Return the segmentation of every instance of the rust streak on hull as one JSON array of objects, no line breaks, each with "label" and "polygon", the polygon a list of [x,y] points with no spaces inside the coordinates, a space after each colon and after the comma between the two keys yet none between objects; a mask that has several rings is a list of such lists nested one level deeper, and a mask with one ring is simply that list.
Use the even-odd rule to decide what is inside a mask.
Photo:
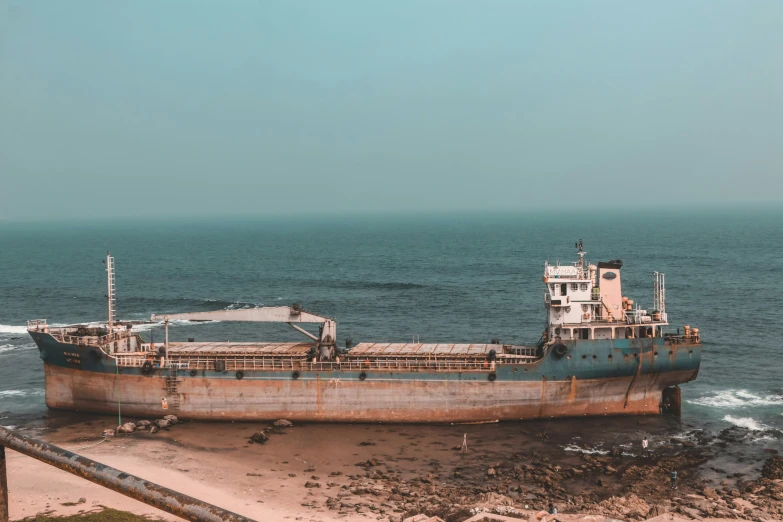
[{"label": "rust streak on hull", "polygon": [[622,377],[578,380],[571,378],[560,381],[548,380],[519,382],[400,380],[392,382],[380,380],[292,379],[287,375],[275,380],[188,378],[178,383],[179,409],[175,412],[161,410],[161,398],[166,396],[164,376],[116,375],[89,372],[46,364],[46,402],[49,408],[98,412],[110,414],[117,413],[117,395],[122,394],[122,413],[137,416],[154,416],[172,412],[185,419],[224,420],[270,420],[281,418],[303,421],[361,422],[467,422],[491,420],[511,420],[569,416],[660,413],[661,393],[666,387],[691,380],[696,374],[692,371],[640,374]]}]

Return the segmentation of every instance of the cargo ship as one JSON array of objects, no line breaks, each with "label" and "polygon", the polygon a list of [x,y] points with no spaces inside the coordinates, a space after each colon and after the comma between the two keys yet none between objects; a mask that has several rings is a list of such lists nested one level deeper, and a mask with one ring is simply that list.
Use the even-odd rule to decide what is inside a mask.
[{"label": "cargo ship", "polygon": [[[46,404],[49,408],[115,414],[148,417],[171,413],[185,419],[253,421],[285,418],[296,421],[421,423],[498,421],[577,416],[680,413],[680,384],[696,379],[701,359],[700,333],[695,327],[669,333],[664,273],[653,273],[653,307],[648,311],[623,295],[620,260],[587,265],[581,241],[576,244],[578,260],[567,265],[545,263],[543,273],[545,328],[539,342],[529,345],[505,344],[497,340],[479,344],[362,342],[355,345],[349,340],[338,346],[335,319],[309,312],[298,305],[187,313],[153,314],[151,321],[162,324],[166,334],[163,343],[147,342],[130,324],[116,321],[114,258],[107,254],[108,292],[108,322],[56,327],[43,320],[28,321],[28,332],[37,344],[44,367]],[[169,323],[180,320],[270,322],[286,323],[306,336],[304,342],[169,342]],[[317,324],[317,334],[303,327]]]}]

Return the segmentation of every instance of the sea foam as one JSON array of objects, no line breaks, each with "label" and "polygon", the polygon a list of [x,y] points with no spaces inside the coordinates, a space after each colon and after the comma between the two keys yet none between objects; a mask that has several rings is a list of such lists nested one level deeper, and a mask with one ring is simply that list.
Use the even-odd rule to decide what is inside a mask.
[{"label": "sea foam", "polygon": [[43,389],[29,389],[27,390],[8,390],[0,391],[0,398],[9,397],[32,396],[45,394]]},{"label": "sea foam", "polygon": [[783,396],[774,394],[764,396],[755,394],[743,389],[738,390],[725,390],[711,393],[708,395],[695,399],[685,401],[691,404],[723,409],[733,409],[746,407],[765,406],[783,405]]},{"label": "sea foam", "polygon": [[591,455],[594,454],[605,455],[609,455],[609,451],[597,449],[583,448],[572,444],[566,446],[563,448],[565,451],[578,452]]},{"label": "sea foam", "polygon": [[0,354],[7,352],[14,351],[18,351],[29,350],[35,348],[35,345],[33,344],[13,345],[5,344],[0,346]]}]

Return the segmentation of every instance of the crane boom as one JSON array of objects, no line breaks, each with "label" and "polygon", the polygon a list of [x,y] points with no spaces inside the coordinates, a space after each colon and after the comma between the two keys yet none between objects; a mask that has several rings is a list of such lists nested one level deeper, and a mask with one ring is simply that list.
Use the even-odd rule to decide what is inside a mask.
[{"label": "crane boom", "polygon": [[[291,307],[286,306],[276,307],[265,307],[248,309],[177,313],[173,314],[153,314],[150,320],[155,321],[163,320],[166,324],[174,320],[203,321],[269,322],[286,323],[318,342],[322,346],[335,344],[336,336],[336,320],[307,312],[295,305]],[[292,323],[318,323],[323,325],[318,338]]]}]

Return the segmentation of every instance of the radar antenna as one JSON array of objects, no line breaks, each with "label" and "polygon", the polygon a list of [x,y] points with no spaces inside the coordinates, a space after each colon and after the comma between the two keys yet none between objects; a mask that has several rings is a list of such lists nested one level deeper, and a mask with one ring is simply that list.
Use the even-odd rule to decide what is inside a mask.
[{"label": "radar antenna", "polygon": [[577,248],[579,257],[579,277],[584,277],[584,257],[586,253],[583,250],[583,243],[581,238],[575,244],[575,248]]}]

